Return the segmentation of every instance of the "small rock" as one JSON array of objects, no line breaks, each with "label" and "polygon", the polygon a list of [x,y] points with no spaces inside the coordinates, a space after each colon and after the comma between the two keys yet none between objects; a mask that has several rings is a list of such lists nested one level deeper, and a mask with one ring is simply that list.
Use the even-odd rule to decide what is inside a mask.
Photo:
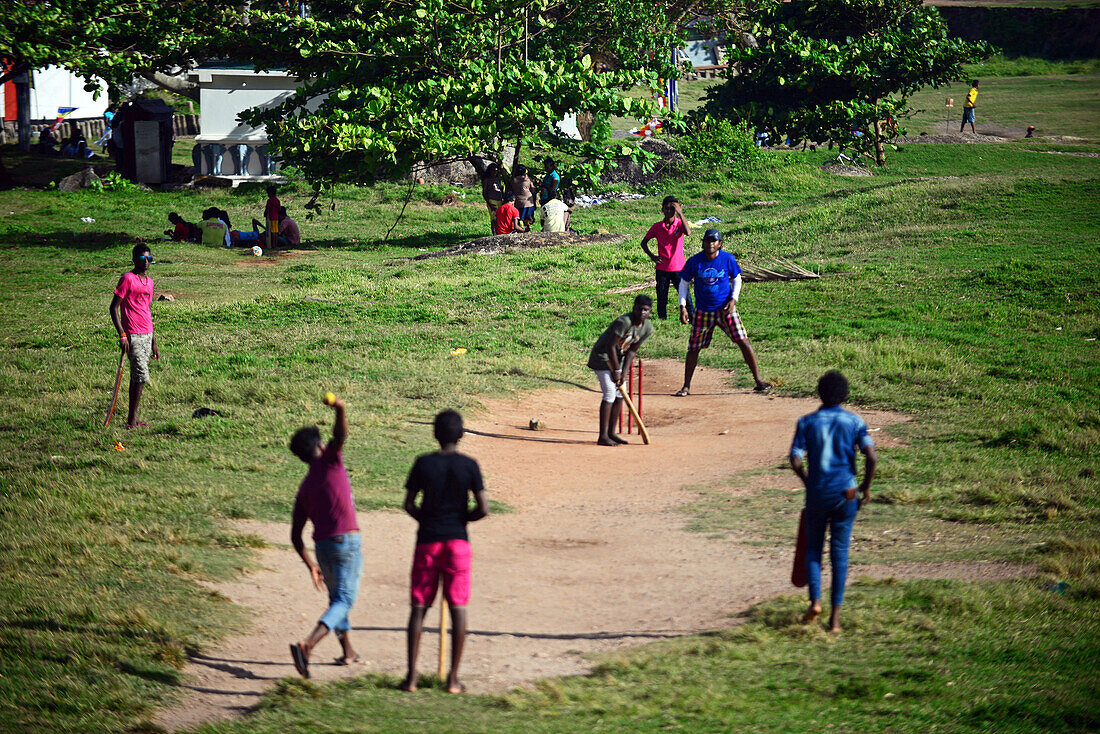
[{"label": "small rock", "polygon": [[174,295],[168,294],[160,294],[157,300],[160,301],[175,301],[176,299]]},{"label": "small rock", "polygon": [[752,202],[752,206],[773,206],[779,203],[777,200],[767,200],[765,201],[756,201]]},{"label": "small rock", "polygon": [[720,431],[718,435],[726,435],[729,433],[729,429],[725,429],[725,430]]},{"label": "small rock", "polygon": [[71,193],[92,186],[94,182],[102,180],[95,173],[93,169],[89,166],[83,170],[66,177],[59,182],[58,189],[63,192]]},{"label": "small rock", "polygon": [[529,423],[529,429],[533,431],[539,431],[546,430],[546,425],[544,421],[538,418],[532,418]]}]

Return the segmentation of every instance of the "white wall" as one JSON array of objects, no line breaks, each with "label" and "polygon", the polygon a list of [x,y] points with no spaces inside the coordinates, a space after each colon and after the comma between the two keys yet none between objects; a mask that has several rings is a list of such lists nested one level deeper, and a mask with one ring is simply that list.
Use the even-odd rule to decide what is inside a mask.
[{"label": "white wall", "polygon": [[33,73],[33,85],[31,91],[31,119],[55,119],[59,107],[77,107],[67,117],[75,119],[99,117],[106,110],[108,103],[105,84],[98,80],[101,91],[98,99],[93,98],[93,92],[85,91],[84,87],[85,83],[84,79],[61,67],[48,67]]}]

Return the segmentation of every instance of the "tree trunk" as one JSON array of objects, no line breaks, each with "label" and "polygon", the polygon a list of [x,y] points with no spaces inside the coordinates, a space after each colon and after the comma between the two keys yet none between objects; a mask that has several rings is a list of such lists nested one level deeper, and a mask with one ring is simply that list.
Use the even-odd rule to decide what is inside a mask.
[{"label": "tree trunk", "polygon": [[882,125],[881,120],[876,119],[873,126],[875,138],[874,142],[875,154],[875,161],[877,166],[885,166],[885,153],[884,149]]},{"label": "tree trunk", "polygon": [[515,169],[519,164],[523,139],[521,137],[516,140],[513,158],[511,166],[511,170],[514,176]]},{"label": "tree trunk", "polygon": [[15,77],[14,84],[16,92],[18,148],[24,152],[30,152],[31,123],[30,100],[30,84],[31,80],[29,71]]},{"label": "tree trunk", "polygon": [[142,72],[138,74],[143,78],[154,83],[163,88],[195,101],[199,101],[199,86],[180,77],[166,75],[160,72]]}]

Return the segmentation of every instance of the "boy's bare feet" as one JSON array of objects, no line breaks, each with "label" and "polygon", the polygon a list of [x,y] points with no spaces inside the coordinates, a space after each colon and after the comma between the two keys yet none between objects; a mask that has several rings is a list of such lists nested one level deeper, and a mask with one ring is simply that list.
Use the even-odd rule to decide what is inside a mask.
[{"label": "boy's bare feet", "polygon": [[415,680],[410,681],[408,677],[398,685],[398,690],[411,693],[417,691],[417,685]]},{"label": "boy's bare feet", "polygon": [[617,444],[623,445],[624,444],[629,444],[629,442],[620,436],[616,434],[610,434],[609,437],[611,440]]},{"label": "boy's bare feet", "polygon": [[447,685],[447,692],[453,694],[458,694],[465,693],[467,689],[464,684],[459,681],[455,680],[456,681],[449,681]]},{"label": "boy's bare feet", "polygon": [[842,631],[839,619],[839,608],[834,607],[831,611],[829,623],[829,633],[838,633]]},{"label": "boy's bare feet", "polygon": [[618,446],[618,443],[609,438],[599,437],[596,444],[603,446]]},{"label": "boy's bare feet", "polygon": [[820,602],[816,601],[811,603],[809,607],[802,617],[802,622],[806,624],[810,624],[816,621],[822,610]]}]

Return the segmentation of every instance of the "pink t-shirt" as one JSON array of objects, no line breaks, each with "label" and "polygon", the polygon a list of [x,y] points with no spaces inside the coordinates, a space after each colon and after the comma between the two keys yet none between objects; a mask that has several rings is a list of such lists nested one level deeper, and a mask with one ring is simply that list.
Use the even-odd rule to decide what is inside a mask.
[{"label": "pink t-shirt", "polygon": [[123,328],[127,334],[148,334],[153,332],[150,304],[152,300],[154,288],[153,279],[147,275],[138,275],[132,272],[123,273],[114,292],[121,300],[120,309],[120,315]]},{"label": "pink t-shirt", "polygon": [[289,217],[285,217],[279,224],[279,235],[285,237],[290,245],[300,245],[300,231],[295,221]]},{"label": "pink t-shirt", "polygon": [[643,239],[656,239],[658,244],[658,261],[656,265],[657,270],[672,272],[678,272],[682,270],[685,264],[683,245],[684,229],[682,220],[676,216],[670,226],[664,220],[654,223]]},{"label": "pink t-shirt", "polygon": [[318,541],[340,534],[359,530],[355,514],[355,506],[347,473],[342,461],[342,454],[326,447],[319,458],[312,462],[298,492],[293,511],[293,521],[296,526],[307,518],[314,524],[313,539]]}]

